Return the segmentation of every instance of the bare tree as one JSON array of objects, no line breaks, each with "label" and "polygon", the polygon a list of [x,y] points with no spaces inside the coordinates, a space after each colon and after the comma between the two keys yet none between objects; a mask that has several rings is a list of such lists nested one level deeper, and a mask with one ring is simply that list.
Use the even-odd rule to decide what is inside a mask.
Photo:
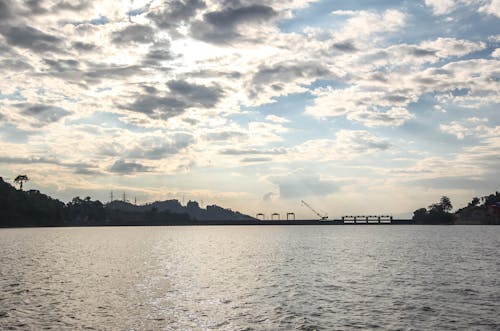
[{"label": "bare tree", "polygon": [[30,179],[26,176],[28,175],[18,175],[14,180],[15,183],[19,183],[20,185],[20,190],[24,189],[23,188],[23,182],[25,182],[29,180]]}]

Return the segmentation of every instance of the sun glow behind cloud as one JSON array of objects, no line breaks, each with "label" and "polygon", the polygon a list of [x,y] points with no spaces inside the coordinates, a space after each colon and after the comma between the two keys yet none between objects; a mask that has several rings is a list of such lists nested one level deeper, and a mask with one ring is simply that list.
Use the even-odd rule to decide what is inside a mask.
[{"label": "sun glow behind cloud", "polygon": [[362,2],[326,1],[242,1],[238,3],[200,0],[56,2],[47,0],[35,3],[0,1],[0,67],[4,74],[0,82],[0,175],[9,178],[25,172],[33,179],[28,185],[67,200],[78,194],[107,200],[110,189],[140,196],[140,201],[187,197],[236,209],[246,213],[295,211],[300,216],[310,216],[300,206],[300,199],[308,200],[333,216],[352,213],[392,213],[405,215],[447,193],[458,205],[471,197],[498,189],[500,99],[498,51],[500,31],[498,1],[417,1],[398,6],[387,0],[371,6]]}]

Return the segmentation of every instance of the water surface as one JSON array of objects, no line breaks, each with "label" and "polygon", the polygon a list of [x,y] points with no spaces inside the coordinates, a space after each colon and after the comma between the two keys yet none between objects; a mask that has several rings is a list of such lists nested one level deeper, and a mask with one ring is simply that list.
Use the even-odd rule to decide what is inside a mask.
[{"label": "water surface", "polygon": [[0,229],[0,330],[46,329],[65,330],[81,329],[110,330],[343,330],[360,329],[423,330],[428,329],[451,330],[500,330],[500,227],[489,226],[261,226],[58,228]]}]

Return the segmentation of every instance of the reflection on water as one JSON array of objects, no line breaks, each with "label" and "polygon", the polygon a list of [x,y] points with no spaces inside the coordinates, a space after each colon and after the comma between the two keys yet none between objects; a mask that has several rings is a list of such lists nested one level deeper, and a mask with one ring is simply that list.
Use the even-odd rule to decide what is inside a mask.
[{"label": "reflection on water", "polygon": [[500,330],[500,226],[337,226],[221,227],[165,227],[0,229],[0,330],[32,329],[161,330],[181,329],[252,330],[330,330],[380,328],[387,329]]}]

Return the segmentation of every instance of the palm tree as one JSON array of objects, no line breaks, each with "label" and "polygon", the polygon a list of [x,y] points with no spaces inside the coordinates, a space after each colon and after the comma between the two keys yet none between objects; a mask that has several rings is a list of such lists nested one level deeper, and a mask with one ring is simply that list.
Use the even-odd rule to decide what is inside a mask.
[{"label": "palm tree", "polygon": [[22,190],[23,186],[23,182],[25,182],[29,180],[30,179],[26,176],[28,175],[18,175],[14,180],[15,183],[19,183],[20,185],[20,190]]},{"label": "palm tree", "polygon": [[442,210],[446,212],[451,211],[453,207],[451,203],[451,200],[446,196],[442,196],[440,200],[439,206],[440,205],[442,209]]}]

